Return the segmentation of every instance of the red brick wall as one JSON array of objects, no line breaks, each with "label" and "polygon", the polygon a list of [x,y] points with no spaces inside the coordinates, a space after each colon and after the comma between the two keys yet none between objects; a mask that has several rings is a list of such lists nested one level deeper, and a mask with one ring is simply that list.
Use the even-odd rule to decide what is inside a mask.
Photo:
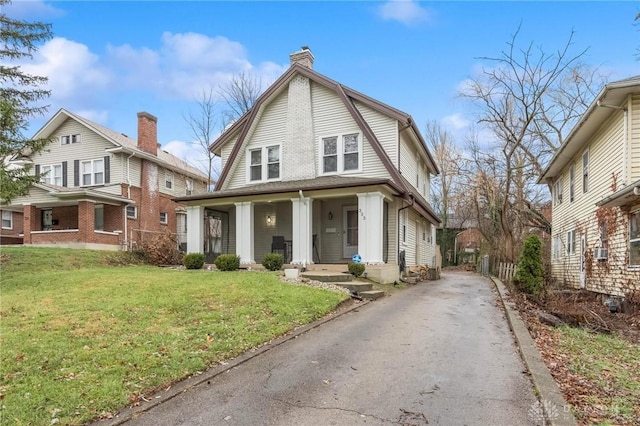
[{"label": "red brick wall", "polygon": [[[15,235],[19,234],[23,232],[24,222],[23,213],[14,211],[12,214],[12,229],[0,229],[0,235]],[[2,213],[1,214],[2,210],[0,210],[0,218]]]},{"label": "red brick wall", "polygon": [[63,207],[57,207],[52,209],[52,215],[54,221],[58,220],[58,224],[51,227],[55,230],[74,229],[78,229],[78,206],[65,206]]},{"label": "red brick wall", "polygon": [[111,205],[104,205],[104,231],[115,231],[117,230],[124,231],[123,221],[124,213],[124,207]]},{"label": "red brick wall", "polygon": [[140,112],[137,114],[138,120],[138,146],[141,150],[157,156],[157,118],[154,116],[146,112]]}]

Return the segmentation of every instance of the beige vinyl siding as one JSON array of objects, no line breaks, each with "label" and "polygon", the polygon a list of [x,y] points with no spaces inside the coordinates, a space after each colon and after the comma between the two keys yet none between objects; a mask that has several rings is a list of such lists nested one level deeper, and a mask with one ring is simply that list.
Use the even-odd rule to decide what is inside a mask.
[{"label": "beige vinyl siding", "polygon": [[13,199],[11,204],[19,206],[19,205],[30,204],[38,205],[57,201],[57,198],[53,197],[46,191],[42,189],[35,187],[31,187],[28,195],[24,196],[18,196]]},{"label": "beige vinyl siding", "polygon": [[407,232],[407,240],[405,245],[404,245],[406,265],[411,266],[418,264],[416,256],[417,231],[416,220],[420,218],[419,214],[413,209],[409,207],[408,211]]},{"label": "beige vinyl siding", "polygon": [[[106,149],[116,146],[102,137],[71,119],[67,119],[51,136],[52,141],[48,144],[44,150],[32,156],[33,164],[42,166],[45,165],[60,164],[65,161],[67,162],[67,187],[74,187],[74,160],[86,160],[101,159],[108,155],[111,157],[110,163],[111,169],[111,183],[122,174],[119,168],[118,161],[114,161],[114,156],[105,152]],[[78,134],[81,134],[81,142],[73,144],[61,145],[60,136]],[[35,168],[32,168],[32,173],[35,173]]]},{"label": "beige vinyl siding", "polygon": [[[559,259],[552,259],[552,273],[559,283],[578,288],[580,284],[580,236],[586,232],[586,243],[587,249],[592,249],[597,246],[599,233],[596,215],[596,202],[612,194],[612,176],[617,176],[619,190],[622,173],[623,143],[623,127],[622,112],[616,112],[610,119],[606,121],[597,133],[592,137],[587,145],[589,152],[589,193],[583,193],[582,177],[583,173],[582,162],[582,154],[587,148],[580,151],[571,163],[567,164],[562,173],[563,179],[563,200],[561,204],[553,206],[552,236],[559,236],[561,243]],[[575,196],[574,201],[570,203],[569,190],[569,169],[571,164],[575,164]],[[568,254],[566,244],[567,232],[576,229],[575,246],[575,254]],[[587,279],[587,290],[591,285]]]},{"label": "beige vinyl siding", "polygon": [[[128,172],[130,182],[131,186],[141,187],[142,171],[142,160],[134,156],[129,159]],[[127,170],[126,159],[125,162],[123,171],[124,177],[123,182],[127,183]]]},{"label": "beige vinyl siding", "polygon": [[387,264],[397,264],[398,242],[398,224],[397,219],[398,213],[398,209],[400,206],[400,201],[387,202],[386,200],[388,207],[388,216],[387,214],[388,226],[387,230],[388,236],[388,257]]},{"label": "beige vinyl siding", "polygon": [[413,188],[413,190],[419,192],[415,187],[416,181],[417,166],[416,155],[416,149],[411,142],[407,140],[406,136],[401,133],[400,140],[400,171],[404,178],[410,183]]},{"label": "beige vinyl siding", "polygon": [[221,170],[224,168],[228,160],[232,150],[238,138],[238,136],[236,136],[232,138],[224,145],[223,145],[220,151],[221,159]]},{"label": "beige vinyl siding", "polygon": [[[358,102],[354,102],[356,106],[376,137],[391,160],[392,164],[396,164],[397,158],[398,145],[397,141],[398,133],[397,121],[374,110]],[[364,148],[363,167],[363,175],[369,177],[377,177],[388,178],[390,176],[379,157],[373,149],[368,141],[365,140]]]},{"label": "beige vinyl siding", "polygon": [[[287,93],[285,92],[275,98],[272,102],[265,106],[261,114],[258,114],[250,132],[236,159],[224,189],[233,189],[247,186],[252,184],[247,182],[247,157],[246,153],[248,149],[280,144],[284,141],[286,129],[287,105]],[[281,167],[285,166],[281,163]]]},{"label": "beige vinyl siding", "polygon": [[629,153],[628,151],[629,159],[629,176],[628,183],[631,183],[640,180],[640,94],[637,94],[631,97],[631,107],[629,113]]},{"label": "beige vinyl siding", "polygon": [[[256,263],[261,263],[265,255],[271,251],[271,247],[273,236],[284,236],[286,240],[292,240],[292,206],[291,202],[281,202],[272,204],[256,204],[254,207],[254,255]],[[267,226],[266,218],[269,214],[275,221],[275,226]]]}]

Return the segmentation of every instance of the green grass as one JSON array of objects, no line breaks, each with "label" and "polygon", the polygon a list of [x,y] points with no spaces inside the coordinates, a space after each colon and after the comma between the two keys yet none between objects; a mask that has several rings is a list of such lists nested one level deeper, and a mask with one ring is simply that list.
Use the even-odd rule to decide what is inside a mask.
[{"label": "green grass", "polygon": [[81,424],[95,418],[108,415],[181,379],[192,375],[328,313],[347,297],[343,294],[282,283],[275,273],[186,271],[142,266],[128,267],[110,267],[106,265],[109,254],[94,251],[34,248],[2,249],[1,285],[0,392],[3,396],[0,424],[50,424],[54,418],[61,424]]},{"label": "green grass", "polygon": [[[568,366],[570,371],[587,379],[598,391],[591,394],[588,403],[589,409],[599,411],[595,417],[600,419],[602,424],[640,424],[640,346],[632,344],[616,336],[594,333],[582,329],[567,327],[558,328],[560,351],[567,355],[569,362]],[[586,417],[589,413],[575,413],[580,417]]]}]

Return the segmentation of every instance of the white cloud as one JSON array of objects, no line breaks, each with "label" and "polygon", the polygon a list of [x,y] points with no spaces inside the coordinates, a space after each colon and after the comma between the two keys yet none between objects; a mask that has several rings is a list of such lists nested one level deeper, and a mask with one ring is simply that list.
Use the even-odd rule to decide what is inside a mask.
[{"label": "white cloud", "polygon": [[385,20],[393,20],[398,21],[406,25],[414,25],[423,22],[429,22],[431,15],[428,10],[420,6],[417,1],[411,0],[392,0],[385,3],[378,8],[379,15]]},{"label": "white cloud", "polygon": [[55,8],[54,6],[41,0],[15,0],[10,3],[2,6],[4,13],[9,17],[15,19],[35,18],[39,19],[46,18],[51,18],[63,16],[65,13],[63,10]]},{"label": "white cloud", "polygon": [[119,80],[131,87],[150,90],[163,97],[192,100],[198,98],[204,90],[217,87],[239,72],[251,71],[267,85],[284,72],[285,67],[269,61],[254,67],[248,59],[244,45],[221,36],[213,37],[195,33],[176,34],[165,32],[162,36],[162,47],[156,51],[144,47],[136,48],[129,45],[109,46],[107,55],[108,61],[117,71],[120,76]]},{"label": "white cloud", "polygon": [[47,88],[52,91],[52,99],[66,101],[78,97],[81,93],[84,98],[92,99],[92,94],[107,87],[110,81],[110,74],[100,63],[98,56],[90,52],[86,45],[62,38],[55,38],[45,43],[36,53],[31,61],[21,64],[22,70],[28,74],[46,76],[48,80]]},{"label": "white cloud", "polygon": [[454,114],[444,117],[441,121],[446,127],[457,131],[469,127],[470,121],[464,117],[461,113],[454,113]]},{"label": "white cloud", "polygon": [[[208,170],[208,156],[202,147],[197,143],[191,143],[179,140],[174,140],[162,145],[162,149],[185,161],[189,164],[207,174]],[[215,179],[219,173],[220,169],[220,157],[215,157],[213,164],[212,177]]]}]

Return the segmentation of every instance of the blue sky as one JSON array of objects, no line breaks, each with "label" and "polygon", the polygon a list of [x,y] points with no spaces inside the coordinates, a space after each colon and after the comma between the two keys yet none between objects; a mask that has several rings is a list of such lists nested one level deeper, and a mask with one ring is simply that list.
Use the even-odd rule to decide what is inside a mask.
[{"label": "blue sky", "polygon": [[640,25],[633,20],[640,11],[640,1],[610,2],[539,1],[531,2],[466,2],[366,1],[300,2],[142,1],[70,1],[15,0],[3,9],[9,16],[52,23],[54,35],[23,68],[30,73],[48,76],[51,93],[49,115],[32,121],[30,131],[34,134],[55,111],[62,107],[136,138],[137,111],[146,111],[158,116],[158,137],[164,148],[198,166],[201,155],[194,145],[183,116],[195,110],[195,100],[207,87],[217,87],[239,72],[250,70],[261,77],[266,87],[289,67],[288,54],[307,44],[315,56],[315,70],[343,84],[411,114],[422,130],[428,120],[436,120],[459,136],[474,122],[472,106],[457,94],[464,81],[489,64],[479,58],[498,56],[520,25],[519,44],[525,46],[532,42],[548,53],[561,48],[574,30],[573,53],[589,48],[582,62],[598,67],[613,80],[640,74],[640,61],[636,55],[640,45]]}]

